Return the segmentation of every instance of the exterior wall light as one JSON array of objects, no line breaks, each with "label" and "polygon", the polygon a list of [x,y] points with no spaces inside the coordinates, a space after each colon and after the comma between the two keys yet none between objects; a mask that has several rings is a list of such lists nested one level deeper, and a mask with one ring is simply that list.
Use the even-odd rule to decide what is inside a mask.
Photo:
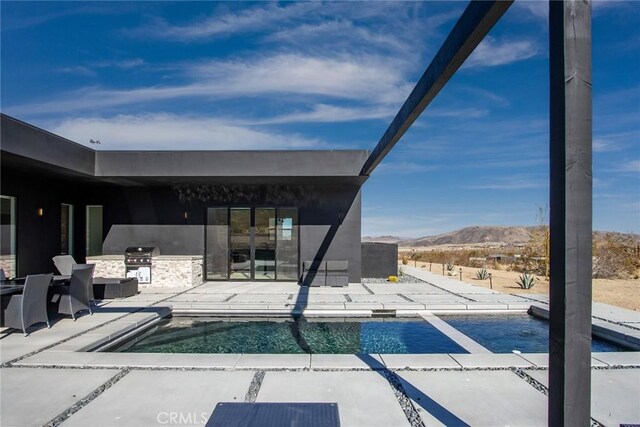
[{"label": "exterior wall light", "polygon": [[43,215],[43,208],[38,208],[37,211],[37,216],[42,219]]},{"label": "exterior wall light", "polygon": [[187,223],[188,217],[188,212],[186,211],[184,211],[183,215],[185,224]]}]

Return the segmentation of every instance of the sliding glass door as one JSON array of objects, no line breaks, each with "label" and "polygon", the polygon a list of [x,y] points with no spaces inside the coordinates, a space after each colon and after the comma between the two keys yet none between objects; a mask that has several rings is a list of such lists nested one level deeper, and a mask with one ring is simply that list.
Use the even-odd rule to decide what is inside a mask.
[{"label": "sliding glass door", "polygon": [[225,280],[229,278],[229,244],[228,221],[228,208],[209,208],[207,214],[206,239],[206,264],[205,264],[207,280]]},{"label": "sliding glass door", "polygon": [[0,268],[3,270],[6,277],[16,277],[16,254],[17,256],[16,247],[16,198],[2,195],[0,198]]},{"label": "sliding glass door", "polygon": [[296,208],[278,208],[278,214],[277,237],[277,277],[281,280],[298,280],[298,221]]},{"label": "sliding glass door", "polygon": [[251,208],[230,208],[230,279],[234,280],[247,280],[251,279],[252,266],[251,247]]},{"label": "sliding glass door", "polygon": [[254,278],[257,280],[276,280],[276,208],[255,208],[255,215],[254,257]]},{"label": "sliding glass door", "polygon": [[67,204],[61,204],[61,241],[60,254],[65,255],[73,255],[73,216],[74,212],[73,205]]},{"label": "sliding glass door", "polygon": [[224,207],[222,208],[209,208],[207,212],[205,255],[205,271],[207,280],[298,280],[298,221],[296,208],[251,207]]}]

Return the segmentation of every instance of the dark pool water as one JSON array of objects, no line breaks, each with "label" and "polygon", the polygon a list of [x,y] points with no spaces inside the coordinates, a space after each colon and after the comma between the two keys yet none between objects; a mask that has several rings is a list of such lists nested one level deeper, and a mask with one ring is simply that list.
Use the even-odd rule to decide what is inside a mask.
[{"label": "dark pool water", "polygon": [[408,320],[371,320],[365,321],[353,320],[331,321],[227,321],[211,319],[175,317],[162,323],[113,351],[132,352],[176,353],[264,353],[297,354],[310,353],[341,354],[387,353],[392,354],[467,353],[464,349],[422,319]]},{"label": "dark pool water", "polygon": [[[509,353],[515,350],[525,353],[548,353],[549,326],[547,321],[536,318],[527,314],[483,314],[481,315],[443,315],[439,317],[457,329],[494,353]],[[592,352],[604,352],[625,351],[629,350],[595,338],[592,342]]]}]

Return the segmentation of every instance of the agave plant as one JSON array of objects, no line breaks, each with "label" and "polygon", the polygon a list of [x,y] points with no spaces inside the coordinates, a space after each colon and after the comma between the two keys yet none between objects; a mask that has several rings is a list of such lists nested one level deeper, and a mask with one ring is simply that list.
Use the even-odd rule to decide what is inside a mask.
[{"label": "agave plant", "polygon": [[515,282],[523,289],[530,289],[534,286],[535,282],[535,277],[532,275],[526,273],[522,275],[521,275],[517,281]]},{"label": "agave plant", "polygon": [[487,270],[485,269],[481,269],[476,272],[476,279],[481,280],[485,280],[489,278],[489,274]]},{"label": "agave plant", "polygon": [[445,266],[448,272],[449,271],[453,271],[455,267],[451,262],[449,262],[445,264]]}]

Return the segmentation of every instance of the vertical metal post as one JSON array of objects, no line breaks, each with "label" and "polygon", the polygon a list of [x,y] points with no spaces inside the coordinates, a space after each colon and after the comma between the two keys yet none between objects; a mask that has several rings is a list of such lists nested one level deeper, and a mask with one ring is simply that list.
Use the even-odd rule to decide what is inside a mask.
[{"label": "vertical metal post", "polygon": [[550,426],[584,426],[590,424],[590,389],[592,237],[592,113],[591,58],[591,5],[589,0],[549,1],[550,95],[550,297],[549,378],[548,421]]}]

